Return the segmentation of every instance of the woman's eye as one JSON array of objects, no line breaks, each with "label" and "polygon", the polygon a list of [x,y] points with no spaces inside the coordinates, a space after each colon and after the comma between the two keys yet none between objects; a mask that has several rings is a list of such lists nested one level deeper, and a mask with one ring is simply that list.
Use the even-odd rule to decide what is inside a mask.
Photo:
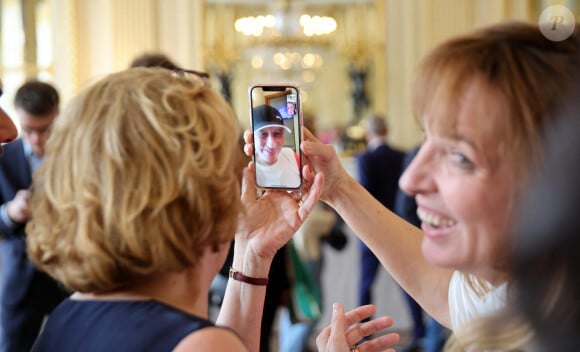
[{"label": "woman's eye", "polygon": [[452,156],[454,163],[456,163],[459,167],[470,170],[474,168],[474,165],[472,161],[468,159],[465,155],[459,152],[452,152]]}]

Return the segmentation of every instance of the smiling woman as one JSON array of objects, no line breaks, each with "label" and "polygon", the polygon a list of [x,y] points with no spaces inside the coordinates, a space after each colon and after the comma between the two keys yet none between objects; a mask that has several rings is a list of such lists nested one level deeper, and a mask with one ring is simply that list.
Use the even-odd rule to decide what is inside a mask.
[{"label": "smiling woman", "polygon": [[[500,238],[505,235],[511,218],[514,198],[517,185],[514,170],[515,160],[513,154],[502,153],[501,149],[504,139],[502,132],[506,118],[505,99],[494,91],[492,86],[482,77],[477,76],[468,81],[467,87],[459,98],[460,104],[444,104],[440,97],[435,97],[434,107],[427,107],[423,119],[426,138],[420,152],[401,178],[400,185],[405,192],[416,195],[419,216],[423,222],[424,239],[422,245],[423,254],[428,261],[440,267],[452,267],[474,273],[491,283],[501,283],[504,278],[503,268],[487,267],[486,263],[494,262],[502,247]],[[453,114],[447,113],[441,109],[454,109]],[[492,100],[499,104],[484,104]],[[463,320],[451,324],[460,325]]]},{"label": "smiling woman", "polygon": [[531,169],[535,168],[542,159],[541,136],[557,117],[553,112],[573,83],[579,69],[580,41],[577,34],[557,43],[543,36],[537,26],[515,22],[505,22],[448,41],[438,46],[420,63],[413,89],[413,106],[425,132],[425,140],[419,152],[400,180],[401,188],[416,198],[423,229],[419,232],[383,207],[343,169],[333,148],[320,143],[309,133],[301,148],[315,171],[324,171],[326,178],[325,189],[321,198],[336,209],[349,226],[373,251],[396,280],[437,320],[456,331],[457,337],[446,346],[450,350],[507,350],[527,347],[531,334],[526,322],[520,321],[502,334],[489,336],[477,326],[504,306],[510,277],[508,246],[519,199]]}]

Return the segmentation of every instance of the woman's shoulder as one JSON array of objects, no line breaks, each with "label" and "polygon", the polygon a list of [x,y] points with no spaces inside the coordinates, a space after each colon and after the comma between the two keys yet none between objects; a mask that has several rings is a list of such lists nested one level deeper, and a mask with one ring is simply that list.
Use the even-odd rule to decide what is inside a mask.
[{"label": "woman's shoulder", "polygon": [[486,282],[471,275],[463,273],[459,271],[455,271],[450,282],[448,295],[451,323],[454,329],[460,326],[466,321],[493,313],[504,307],[506,303],[507,291],[507,282],[497,286],[493,286]]},{"label": "woman's shoulder", "polygon": [[248,350],[241,338],[232,330],[228,328],[216,326],[213,326],[194,331],[182,339],[180,343],[175,347],[174,352],[205,351],[248,351]]}]

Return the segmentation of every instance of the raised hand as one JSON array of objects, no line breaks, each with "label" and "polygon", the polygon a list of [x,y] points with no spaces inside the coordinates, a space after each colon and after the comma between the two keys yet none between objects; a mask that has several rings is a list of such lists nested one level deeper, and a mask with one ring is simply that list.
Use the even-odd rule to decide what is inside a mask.
[{"label": "raised hand", "polygon": [[253,162],[244,170],[242,189],[242,201],[246,208],[240,222],[236,239],[237,244],[244,242],[251,247],[257,256],[271,259],[279,248],[283,246],[301,226],[316,204],[324,184],[324,178],[322,172],[315,175],[311,186],[308,190],[299,193],[275,190],[268,190],[258,197],[254,174],[255,168]]},{"label": "raised hand", "polygon": [[[374,334],[393,325],[393,319],[390,317],[380,317],[367,322],[357,324],[362,320],[370,317],[377,312],[375,305],[367,305],[358,307],[350,311],[345,314],[343,307],[340,303],[335,303],[333,306],[332,324],[321,331],[316,340],[317,347],[319,352],[357,352],[396,351],[391,347],[400,341],[398,333],[388,333],[375,337],[368,337]],[[366,337],[369,339],[359,344],[359,341]]]},{"label": "raised hand", "polygon": [[333,196],[339,188],[339,186],[347,184],[346,180],[353,180],[342,165],[334,147],[328,144],[324,144],[317,139],[307,128],[303,128],[304,141],[301,146],[306,166],[304,172],[305,184],[308,185],[312,182],[315,174],[321,171],[325,176],[325,186],[320,197],[326,201],[331,200]]}]

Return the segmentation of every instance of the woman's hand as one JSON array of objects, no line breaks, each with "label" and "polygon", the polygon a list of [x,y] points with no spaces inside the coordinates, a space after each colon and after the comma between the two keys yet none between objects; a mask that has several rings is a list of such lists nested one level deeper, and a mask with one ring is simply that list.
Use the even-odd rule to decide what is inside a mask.
[{"label": "woman's hand", "polygon": [[348,185],[348,181],[353,179],[344,168],[333,145],[321,143],[307,128],[303,128],[304,140],[301,145],[301,149],[306,166],[303,173],[306,186],[312,183],[315,174],[319,172],[323,173],[325,177],[325,185],[320,197],[324,201],[332,203],[332,197],[337,194],[341,186]]},{"label": "woman's hand", "polygon": [[255,168],[252,161],[244,170],[242,186],[242,201],[246,210],[242,213],[235,241],[236,255],[234,259],[233,267],[247,275],[259,275],[256,277],[265,277],[270,264],[276,252],[289,241],[292,236],[301,226],[317,203],[324,184],[324,178],[321,172],[315,175],[311,186],[307,191],[297,192],[292,192],[277,190],[268,190],[258,197],[258,192],[255,182]]},{"label": "woman's hand", "polygon": [[399,335],[395,333],[388,333],[375,337],[371,337],[367,340],[357,345],[360,340],[386,328],[390,328],[393,324],[393,319],[390,317],[382,317],[352,326],[362,320],[371,317],[376,311],[376,307],[372,305],[361,306],[352,310],[345,314],[341,304],[335,303],[333,306],[333,312],[331,325],[322,330],[316,340],[317,347],[319,352],[348,352],[352,351],[363,352],[390,351],[394,352],[395,350],[389,347],[398,343],[399,339]]}]

